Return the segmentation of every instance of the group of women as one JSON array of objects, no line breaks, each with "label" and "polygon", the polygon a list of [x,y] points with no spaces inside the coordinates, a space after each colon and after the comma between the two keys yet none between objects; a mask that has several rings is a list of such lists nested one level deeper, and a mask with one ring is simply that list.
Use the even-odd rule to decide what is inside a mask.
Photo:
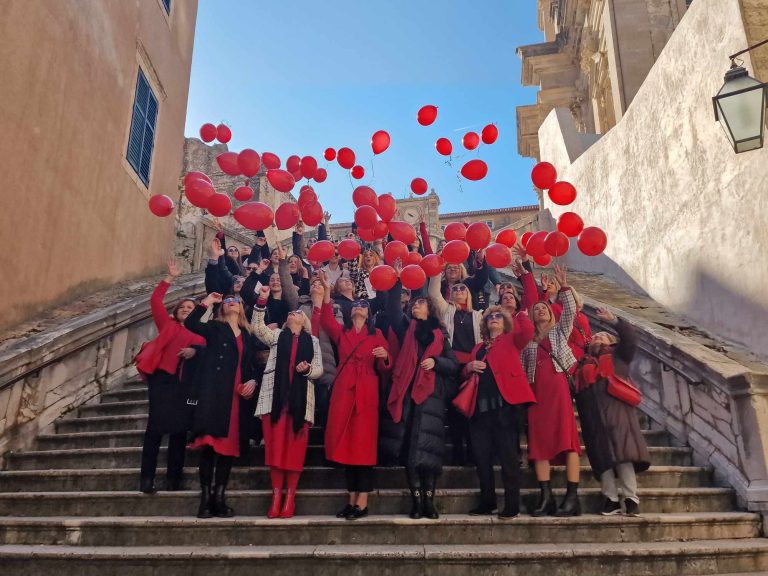
[{"label": "group of women", "polygon": [[[198,452],[201,493],[198,518],[229,517],[235,513],[225,500],[232,463],[253,443],[264,442],[265,464],[270,468],[272,495],[268,518],[289,518],[295,514],[297,489],[305,461],[311,428],[317,421],[323,428],[326,460],[345,469],[348,500],[336,517],[354,520],[368,515],[368,496],[375,488],[375,465],[403,465],[411,499],[410,518],[439,518],[435,497],[437,482],[448,454],[445,429],[449,428],[455,461],[457,443],[466,443],[477,472],[481,497],[469,514],[513,518],[520,513],[521,431],[527,431],[527,455],[540,486],[538,500],[528,508],[532,516],[575,516],[582,513],[578,493],[581,445],[574,404],[578,406],[587,454],[605,497],[602,514],[640,513],[635,472],[649,467],[649,457],[633,407],[610,394],[609,385],[614,374],[627,379],[635,343],[630,326],[601,308],[597,317],[616,327],[616,334],[604,332],[592,335],[578,295],[568,284],[567,271],[559,266],[537,286],[525,250],[518,246],[513,271],[522,285],[522,297],[512,283],[494,279],[499,304],[488,306],[489,269],[480,250],[463,265],[448,264],[442,276],[432,277],[420,291],[406,291],[398,281],[392,289],[378,292],[370,285],[369,272],[381,256],[382,244],[364,245],[359,260],[343,266],[337,255],[330,263],[306,262],[302,234],[294,234],[294,253],[289,259],[281,246],[271,252],[261,234],[247,257],[228,252],[221,236],[213,241],[205,280],[210,293],[199,303],[183,299],[168,316],[161,300],[179,270],[173,263],[152,297],[152,309],[159,335],[137,356],[137,368],[149,384],[150,412],[142,459],[140,490],[154,493],[158,449],[163,434],[170,434],[166,489],[181,490],[185,447]],[[550,484],[551,465],[566,465],[566,494],[558,504]],[[497,507],[493,465],[499,459],[504,490],[503,507]],[[410,249],[432,252],[425,233]]]}]

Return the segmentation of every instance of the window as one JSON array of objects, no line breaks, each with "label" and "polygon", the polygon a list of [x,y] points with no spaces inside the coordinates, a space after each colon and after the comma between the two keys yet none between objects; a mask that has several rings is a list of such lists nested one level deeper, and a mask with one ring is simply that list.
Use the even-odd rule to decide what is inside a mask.
[{"label": "window", "polygon": [[448,226],[444,224],[442,225],[441,226],[441,230],[444,231],[445,231],[446,227]]},{"label": "window", "polygon": [[141,69],[139,69],[127,153],[127,160],[134,169],[141,180],[148,188],[150,174],[158,107],[158,102]]},{"label": "window", "polygon": [[491,220],[485,222],[489,229],[493,230],[494,226],[494,222]]},{"label": "window", "polygon": [[171,0],[162,0],[162,3],[165,9],[166,13],[170,14],[171,6]]}]

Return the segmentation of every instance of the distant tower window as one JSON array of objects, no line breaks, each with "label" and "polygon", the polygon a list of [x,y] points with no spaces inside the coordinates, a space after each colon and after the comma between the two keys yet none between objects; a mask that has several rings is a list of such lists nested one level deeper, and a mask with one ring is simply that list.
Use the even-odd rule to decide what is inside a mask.
[{"label": "distant tower window", "polygon": [[166,13],[170,14],[171,6],[171,0],[162,0],[162,3],[165,9]]},{"label": "distant tower window", "polygon": [[490,229],[492,230],[494,227],[494,222],[491,220],[485,222]]},{"label": "distant tower window", "polygon": [[149,182],[158,108],[158,101],[141,70],[139,68],[131,125],[127,154],[127,159],[145,185],[149,187]]}]

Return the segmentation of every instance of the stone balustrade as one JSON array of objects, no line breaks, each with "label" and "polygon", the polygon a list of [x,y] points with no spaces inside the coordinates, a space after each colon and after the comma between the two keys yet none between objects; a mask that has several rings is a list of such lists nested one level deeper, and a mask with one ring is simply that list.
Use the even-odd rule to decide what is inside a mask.
[{"label": "stone balustrade", "polygon": [[[82,316],[56,329],[32,336],[9,347],[0,353],[0,458],[9,451],[28,448],[40,432],[44,431],[57,418],[96,397],[102,392],[118,386],[129,376],[134,374],[133,361],[143,342],[150,340],[156,333],[149,306],[149,295],[143,295]],[[202,278],[197,277],[172,285],[166,297],[166,304],[173,305],[181,298],[199,294],[204,290]]]}]

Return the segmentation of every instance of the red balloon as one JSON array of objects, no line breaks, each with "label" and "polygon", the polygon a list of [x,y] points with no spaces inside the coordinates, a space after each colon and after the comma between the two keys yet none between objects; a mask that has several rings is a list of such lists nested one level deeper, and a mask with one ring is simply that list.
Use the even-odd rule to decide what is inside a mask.
[{"label": "red balloon", "polygon": [[362,166],[358,165],[356,165],[351,169],[351,174],[354,179],[358,179],[358,180],[363,178],[365,174],[365,170]]},{"label": "red balloon", "polygon": [[301,186],[300,190],[300,194],[302,194],[307,191],[315,193],[314,192],[314,190],[312,186],[308,184],[305,184]]},{"label": "red balloon", "polygon": [[235,190],[234,195],[235,199],[242,202],[246,202],[252,199],[254,195],[253,189],[248,186],[240,186]]},{"label": "red balloon", "polygon": [[306,156],[301,159],[300,166],[302,175],[306,178],[310,179],[314,177],[318,167],[317,162],[315,158],[311,156]]},{"label": "red balloon", "polygon": [[335,255],[335,248],[332,242],[325,240],[320,240],[311,247],[307,253],[307,259],[313,262],[324,262],[329,260]]},{"label": "red balloon", "polygon": [[242,174],[250,178],[255,177],[260,169],[261,163],[260,157],[257,152],[251,149],[245,149],[238,154],[238,166]]},{"label": "red balloon", "polygon": [[552,231],[546,237],[544,243],[545,249],[548,254],[554,257],[560,257],[567,253],[570,246],[570,243],[568,237],[560,231]]},{"label": "red balloon", "polygon": [[262,155],[262,162],[268,170],[279,169],[281,165],[281,161],[278,156],[270,152],[264,152]]},{"label": "red balloon", "polygon": [[533,232],[529,231],[523,234],[520,241],[522,246],[525,248],[527,245],[530,239],[533,235]]},{"label": "red balloon", "polygon": [[361,248],[359,243],[353,239],[346,239],[339,242],[338,247],[338,251],[341,258],[348,260],[352,260],[358,257],[361,252]]},{"label": "red balloon", "polygon": [[301,170],[298,170],[294,172],[290,172],[293,177],[295,182],[299,182],[303,177]]},{"label": "red balloon", "polygon": [[602,253],[605,249],[607,245],[607,237],[605,233],[602,229],[593,226],[585,228],[580,234],[577,241],[577,246],[582,253],[588,256],[596,256]]},{"label": "red balloon", "polygon": [[404,258],[408,253],[408,248],[406,244],[400,241],[395,240],[387,243],[384,249],[384,259],[386,263],[392,265],[399,258]]},{"label": "red balloon", "polygon": [[466,163],[461,169],[461,174],[469,180],[477,181],[483,178],[487,175],[488,169],[487,165],[483,160],[475,159]]},{"label": "red balloon", "polygon": [[561,214],[557,222],[557,229],[568,237],[575,237],[579,235],[584,228],[584,223],[581,217],[577,214],[573,212],[566,212]]},{"label": "red balloon", "polygon": [[338,150],[337,157],[337,161],[340,166],[348,170],[352,168],[355,164],[355,153],[350,148],[344,147]]},{"label": "red balloon", "polygon": [[216,192],[213,186],[210,182],[200,179],[192,179],[185,187],[185,192],[188,200],[195,206],[201,208],[206,208],[209,201]]},{"label": "red balloon", "polygon": [[423,126],[427,126],[432,124],[436,120],[438,111],[437,107],[433,105],[425,105],[418,111],[417,118],[418,123]]},{"label": "red balloon", "polygon": [[448,156],[452,153],[452,144],[450,140],[446,138],[442,137],[437,140],[435,145],[437,150],[441,155]]},{"label": "red balloon", "polygon": [[309,206],[318,202],[317,196],[313,189],[309,186],[303,187],[298,200],[298,206],[301,211],[305,210]]},{"label": "red balloon", "polygon": [[423,258],[419,252],[408,252],[403,259],[403,264],[407,265],[420,264]]},{"label": "red balloon", "polygon": [[315,171],[314,179],[317,183],[321,183],[325,181],[327,178],[327,170],[324,168],[318,168],[316,172]]},{"label": "red balloon", "polygon": [[379,130],[372,135],[371,145],[374,155],[380,154],[385,151],[390,145],[391,140],[390,136],[387,132],[383,130]]},{"label": "red balloon", "polygon": [[238,161],[238,154],[234,152],[226,152],[219,155],[216,159],[221,170],[228,175],[237,176],[241,175],[241,172]]},{"label": "red balloon", "polygon": [[359,228],[367,229],[371,229],[375,226],[377,219],[377,213],[374,207],[366,205],[367,206],[361,206],[355,210],[354,220]]},{"label": "red balloon", "polygon": [[324,154],[324,158],[328,161],[332,161],[337,158],[336,157],[336,150],[330,147],[325,150]]},{"label": "red balloon", "polygon": [[318,202],[314,202],[301,209],[301,219],[306,225],[311,227],[319,225],[323,218],[323,210],[322,205]]},{"label": "red balloon", "polygon": [[165,217],[171,214],[174,208],[174,203],[172,199],[166,195],[157,194],[150,197],[149,204],[150,211],[156,216],[161,217]]},{"label": "red balloon", "polygon": [[389,227],[387,223],[380,221],[378,221],[372,230],[372,233],[375,240],[380,239],[384,239],[389,232]]},{"label": "red balloon", "polygon": [[558,181],[548,190],[548,194],[553,203],[564,206],[570,204],[575,200],[577,193],[576,188],[570,183],[563,181]]},{"label": "red balloon", "polygon": [[216,129],[217,131],[217,139],[222,143],[227,143],[231,140],[232,134],[231,129],[222,123],[218,125]]},{"label": "red balloon", "polygon": [[353,202],[356,207],[367,206],[378,207],[378,198],[374,190],[368,186],[363,185],[355,188],[352,195]]},{"label": "red balloon", "polygon": [[206,207],[210,214],[216,217],[223,217],[229,214],[232,207],[231,200],[226,194],[220,193],[216,193],[210,198]]},{"label": "red balloon", "polygon": [[203,141],[207,143],[211,142],[216,138],[217,134],[217,130],[216,126],[211,123],[206,123],[201,126],[200,131],[200,136]]},{"label": "red balloon", "polygon": [[480,250],[487,247],[491,240],[491,231],[487,224],[483,222],[477,222],[470,225],[466,230],[466,241],[472,250]]},{"label": "red balloon", "polygon": [[428,191],[428,185],[425,179],[421,178],[414,178],[411,183],[411,189],[414,193],[418,195],[422,195]]},{"label": "red balloon", "polygon": [[452,240],[447,242],[442,251],[442,255],[446,262],[453,264],[463,264],[468,258],[470,253],[470,249],[466,242],[462,240]]},{"label": "red balloon", "polygon": [[295,179],[290,173],[284,170],[274,169],[267,170],[267,177],[269,182],[275,190],[286,193],[290,192],[295,187]]},{"label": "red balloon", "polygon": [[439,254],[428,254],[421,260],[420,265],[428,277],[432,277],[440,275],[443,271],[445,266],[445,260]]},{"label": "red balloon", "polygon": [[400,277],[403,288],[404,287],[411,290],[418,290],[426,283],[426,275],[424,270],[417,264],[412,264],[404,267],[401,272]]},{"label": "red balloon", "polygon": [[274,215],[272,209],[267,205],[261,202],[249,202],[240,206],[234,211],[233,216],[237,222],[246,228],[257,231],[267,229],[272,223]]},{"label": "red balloon", "polygon": [[473,150],[477,148],[480,142],[480,138],[477,133],[473,132],[469,132],[464,135],[462,142],[464,147],[468,150]]},{"label": "red balloon", "polygon": [[548,233],[545,231],[538,231],[531,236],[526,246],[526,250],[528,254],[534,257],[543,257],[546,253],[546,249],[544,243]]},{"label": "red balloon", "polygon": [[279,230],[286,230],[294,227],[298,222],[300,215],[300,211],[298,205],[291,202],[285,202],[277,208],[274,219],[276,225]]},{"label": "red balloon", "polygon": [[485,251],[485,258],[488,264],[494,268],[505,268],[512,262],[512,254],[510,248],[504,244],[496,242],[487,247]]},{"label": "red balloon", "polygon": [[365,229],[357,228],[357,234],[360,238],[362,240],[366,242],[373,242],[376,238],[375,234],[373,229]]},{"label": "red balloon", "polygon": [[550,264],[552,260],[552,256],[548,254],[544,254],[544,255],[534,257],[534,261],[539,265],[542,266],[546,266]]},{"label": "red balloon", "polygon": [[531,174],[531,178],[534,185],[538,188],[543,190],[548,189],[554,185],[557,179],[557,173],[555,168],[550,162],[539,162],[533,167]]},{"label": "red balloon", "polygon": [[454,222],[449,224],[448,224],[444,230],[444,238],[449,241],[456,240],[464,240],[466,236],[467,228],[462,223],[458,222]]},{"label": "red balloon", "polygon": [[417,236],[415,229],[408,223],[401,221],[390,221],[388,225],[390,234],[394,240],[398,240],[408,245],[412,244],[416,240]]},{"label": "red balloon", "polygon": [[515,230],[511,229],[506,229],[498,233],[496,238],[496,242],[505,245],[510,248],[514,246],[517,240],[517,236]]},{"label": "red balloon", "polygon": [[483,143],[488,144],[493,144],[497,140],[499,132],[497,127],[493,124],[489,124],[484,127],[481,134],[482,139]]},{"label": "red balloon", "polygon": [[189,171],[184,177],[183,182],[186,187],[190,181],[196,179],[201,179],[206,181],[212,183],[211,179],[205,174],[201,172],[197,171]]},{"label": "red balloon", "polygon": [[286,170],[292,173],[300,170],[301,166],[301,158],[297,155],[291,155],[286,161]]},{"label": "red balloon", "polygon": [[397,275],[395,271],[391,266],[385,265],[380,265],[373,268],[370,273],[369,279],[372,286],[376,291],[385,291],[391,289],[395,284],[397,280]]},{"label": "red balloon", "polygon": [[383,222],[388,222],[393,218],[397,208],[396,201],[391,194],[383,194],[378,197],[378,204],[377,211],[380,217]]}]

